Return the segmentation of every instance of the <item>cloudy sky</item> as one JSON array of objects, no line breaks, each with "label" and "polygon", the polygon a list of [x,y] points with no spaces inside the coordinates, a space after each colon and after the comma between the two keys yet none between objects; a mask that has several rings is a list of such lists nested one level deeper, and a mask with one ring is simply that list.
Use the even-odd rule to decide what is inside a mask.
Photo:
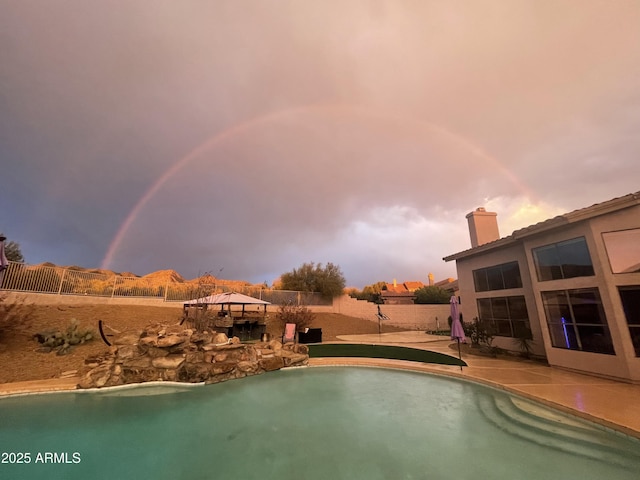
[{"label": "cloudy sky", "polygon": [[500,235],[571,210],[640,190],[640,3],[636,0],[463,0],[459,1],[403,0],[94,0],[0,0],[0,230],[20,245],[27,262],[101,267],[141,274],[171,267],[189,279],[207,271],[225,278],[267,283],[304,262],[333,262],[341,267],[349,285],[360,287],[380,281],[455,277],[455,265],[441,258],[470,247],[465,215],[479,206],[498,212]]}]

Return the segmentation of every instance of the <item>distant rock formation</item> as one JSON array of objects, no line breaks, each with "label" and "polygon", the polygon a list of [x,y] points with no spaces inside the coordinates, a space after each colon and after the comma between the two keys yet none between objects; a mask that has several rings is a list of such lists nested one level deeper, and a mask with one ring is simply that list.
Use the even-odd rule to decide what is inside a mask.
[{"label": "distant rock formation", "polygon": [[215,383],[280,369],[286,367],[306,365],[308,361],[308,347],[302,344],[288,343],[284,345],[276,341],[242,344],[236,336],[230,339],[223,333],[199,332],[176,325],[166,326],[158,324],[146,327],[143,331],[126,331],[114,339],[108,353],[88,358],[80,375],[79,388],[95,388],[153,381],[173,381],[189,383]]},{"label": "distant rock formation", "polygon": [[51,267],[64,268],[70,270],[104,275],[112,278],[116,275],[126,278],[137,279],[145,279],[150,284],[154,286],[163,287],[168,283],[173,283],[193,285],[215,285],[229,289],[239,289],[253,285],[249,282],[240,280],[230,280],[218,278],[208,273],[200,277],[188,280],[186,279],[176,271],[172,269],[159,270],[142,276],[129,272],[122,272],[118,273],[111,270],[97,268],[89,269],[74,265],[70,266],[58,266],[49,262],[45,262],[31,267]]},{"label": "distant rock formation", "polygon": [[170,269],[162,270],[150,273],[141,277],[156,282],[164,284],[170,282],[184,283],[184,279],[177,271]]}]

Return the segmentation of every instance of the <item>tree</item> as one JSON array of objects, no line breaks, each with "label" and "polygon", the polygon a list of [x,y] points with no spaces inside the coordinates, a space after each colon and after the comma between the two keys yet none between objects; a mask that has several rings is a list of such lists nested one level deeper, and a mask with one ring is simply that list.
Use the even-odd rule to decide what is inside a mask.
[{"label": "tree", "polygon": [[386,282],[381,281],[374,284],[365,286],[361,292],[356,289],[352,289],[347,293],[352,297],[360,300],[364,300],[375,303],[382,303],[380,294],[386,285]]},{"label": "tree", "polygon": [[435,286],[425,286],[415,291],[416,297],[414,303],[419,304],[448,304],[450,301],[451,293],[439,287]]},{"label": "tree", "polygon": [[[10,242],[5,242],[5,253],[7,260],[15,262],[24,262],[24,258],[21,252],[20,247],[18,243],[13,241],[8,241]],[[0,237],[4,237],[4,234],[0,233]]]},{"label": "tree", "polygon": [[346,282],[339,266],[329,262],[325,265],[312,263],[304,263],[298,268],[281,275],[281,282],[280,289],[309,292],[317,292],[328,298],[332,298],[341,295],[344,290]]}]

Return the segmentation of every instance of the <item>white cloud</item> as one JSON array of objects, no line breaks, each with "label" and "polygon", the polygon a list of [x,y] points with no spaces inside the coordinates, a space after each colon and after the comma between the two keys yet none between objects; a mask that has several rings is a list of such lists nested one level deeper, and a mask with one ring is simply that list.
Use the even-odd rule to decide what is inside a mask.
[{"label": "white cloud", "polygon": [[533,202],[527,197],[505,198],[507,197],[497,197],[486,200],[485,205],[486,211],[496,212],[499,226],[500,236],[503,237],[510,235],[513,231],[529,226],[567,212],[567,210],[556,205],[552,205],[541,201]]}]

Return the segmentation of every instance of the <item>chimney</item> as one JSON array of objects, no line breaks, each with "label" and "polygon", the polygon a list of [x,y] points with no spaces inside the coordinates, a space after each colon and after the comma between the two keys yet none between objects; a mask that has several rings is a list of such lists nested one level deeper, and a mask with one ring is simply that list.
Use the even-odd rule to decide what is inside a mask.
[{"label": "chimney", "polygon": [[434,284],[434,275],[431,273],[429,273],[428,276],[428,284],[429,286],[433,286]]},{"label": "chimney", "polygon": [[393,284],[394,288],[397,287],[397,282],[395,278],[393,280]]},{"label": "chimney", "polygon": [[497,213],[491,212],[487,212],[483,207],[479,207],[474,211],[466,215],[468,222],[472,248],[500,239],[497,221]]}]

